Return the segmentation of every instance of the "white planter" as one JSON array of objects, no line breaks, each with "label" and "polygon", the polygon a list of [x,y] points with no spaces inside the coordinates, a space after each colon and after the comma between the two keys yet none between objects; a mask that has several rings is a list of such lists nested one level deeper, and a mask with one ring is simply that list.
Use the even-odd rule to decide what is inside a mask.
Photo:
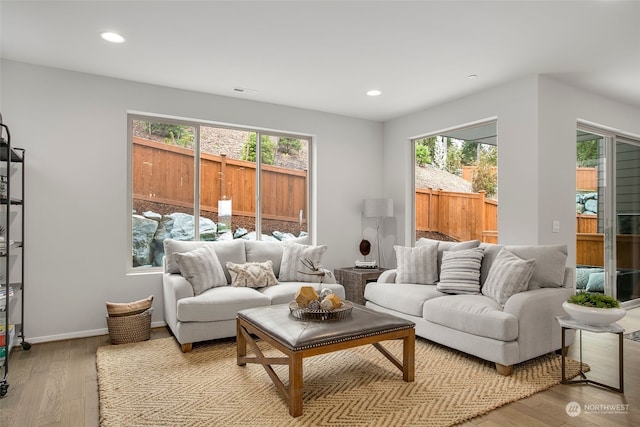
[{"label": "white planter", "polygon": [[574,320],[593,326],[606,326],[616,322],[624,317],[626,313],[626,310],[619,308],[600,308],[588,307],[566,302],[564,302],[562,306],[566,313]]}]

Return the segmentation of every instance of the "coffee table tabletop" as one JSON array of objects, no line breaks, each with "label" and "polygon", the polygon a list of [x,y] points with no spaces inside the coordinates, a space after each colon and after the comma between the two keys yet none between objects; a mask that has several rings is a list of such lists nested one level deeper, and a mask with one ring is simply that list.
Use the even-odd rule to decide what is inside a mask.
[{"label": "coffee table tabletop", "polygon": [[[303,358],[370,344],[374,346],[403,373],[403,381],[414,382],[415,368],[415,324],[407,320],[383,313],[355,304],[350,316],[344,319],[325,321],[299,320],[291,315],[288,304],[282,304],[243,310],[237,313],[237,364],[242,367],[248,363],[260,363],[267,372],[277,388],[287,400],[290,415],[294,417],[302,415]],[[381,345],[382,340],[403,340],[402,362]],[[253,337],[264,340],[284,354],[284,357],[265,357]],[[284,384],[270,365],[283,364],[289,366],[289,378],[288,387]],[[256,356],[247,356],[247,344]]]}]

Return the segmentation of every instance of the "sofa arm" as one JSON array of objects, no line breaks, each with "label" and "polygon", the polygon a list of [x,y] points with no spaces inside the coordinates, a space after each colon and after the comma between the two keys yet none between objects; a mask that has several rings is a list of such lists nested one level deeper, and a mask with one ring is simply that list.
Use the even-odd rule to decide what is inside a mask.
[{"label": "sofa arm", "polygon": [[[523,361],[561,348],[561,329],[555,317],[565,315],[562,305],[574,292],[572,288],[541,288],[515,294],[508,299],[504,307],[504,312],[512,314],[518,318],[518,340],[520,351],[520,360]],[[574,333],[567,333],[566,346],[572,345]]]},{"label": "sofa arm", "polygon": [[177,315],[177,303],[180,299],[194,296],[193,288],[189,282],[180,274],[163,273],[163,299],[164,317],[165,321],[176,335]]},{"label": "sofa arm", "polygon": [[378,277],[377,282],[382,283],[395,283],[396,276],[397,272],[397,269],[389,269],[391,270],[386,270]]}]

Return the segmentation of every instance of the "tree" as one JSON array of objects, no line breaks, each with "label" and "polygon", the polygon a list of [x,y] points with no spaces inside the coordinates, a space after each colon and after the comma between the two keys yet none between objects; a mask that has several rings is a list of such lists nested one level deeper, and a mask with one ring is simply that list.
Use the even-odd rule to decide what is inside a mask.
[{"label": "tree", "polygon": [[178,145],[185,147],[193,143],[194,139],[193,132],[186,126],[172,124],[153,122],[144,122],[146,130],[149,134],[164,137],[164,142],[169,145]]},{"label": "tree", "polygon": [[461,164],[467,166],[473,165],[477,162],[478,158],[478,143],[474,141],[464,141],[461,150],[460,154],[461,158]]},{"label": "tree", "polygon": [[[267,135],[263,135],[261,139],[261,143],[262,163],[270,165],[274,164],[275,152],[274,144]],[[257,138],[256,133],[252,132],[244,145],[242,151],[241,159],[253,162],[256,162],[256,144]]]},{"label": "tree", "polygon": [[440,169],[445,169],[446,165],[447,151],[447,137],[437,136],[435,143],[435,149],[433,152],[433,162],[434,166]]},{"label": "tree", "polygon": [[494,171],[494,168],[497,164],[497,151],[496,147],[489,146],[488,148],[482,150],[480,154],[480,158],[477,163],[477,169],[473,177],[472,184],[472,188],[474,192],[484,191],[488,197],[494,197],[497,193],[497,177]]},{"label": "tree", "polygon": [[587,141],[583,141],[577,142],[577,154],[576,158],[578,167],[593,167],[597,166],[599,156],[598,151],[599,151],[598,140],[591,140]]},{"label": "tree", "polygon": [[301,149],[302,145],[299,139],[289,138],[279,138],[277,146],[277,152],[284,154],[288,154],[297,153]]},{"label": "tree", "polygon": [[415,151],[415,157],[417,166],[423,167],[427,164],[431,163],[431,158],[429,150],[426,144],[416,142]]},{"label": "tree", "polygon": [[450,142],[447,150],[446,171],[452,174],[460,175],[462,166],[461,159],[461,149],[458,144]]}]

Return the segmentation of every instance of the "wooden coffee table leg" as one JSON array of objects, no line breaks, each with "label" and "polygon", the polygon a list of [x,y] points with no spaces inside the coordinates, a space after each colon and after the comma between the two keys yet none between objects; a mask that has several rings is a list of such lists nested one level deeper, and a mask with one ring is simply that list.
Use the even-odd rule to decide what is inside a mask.
[{"label": "wooden coffee table leg", "polygon": [[245,358],[247,351],[247,346],[246,339],[243,333],[244,331],[240,324],[240,320],[237,318],[237,331],[236,335],[237,349],[237,365],[242,366],[246,366]]},{"label": "wooden coffee table leg", "polygon": [[415,329],[410,329],[409,335],[403,339],[403,380],[407,382],[413,382],[415,375]]},{"label": "wooden coffee table leg", "polygon": [[296,417],[301,416],[303,412],[303,362],[302,353],[298,352],[294,352],[289,355],[289,391],[288,396],[289,412],[291,416]]}]

